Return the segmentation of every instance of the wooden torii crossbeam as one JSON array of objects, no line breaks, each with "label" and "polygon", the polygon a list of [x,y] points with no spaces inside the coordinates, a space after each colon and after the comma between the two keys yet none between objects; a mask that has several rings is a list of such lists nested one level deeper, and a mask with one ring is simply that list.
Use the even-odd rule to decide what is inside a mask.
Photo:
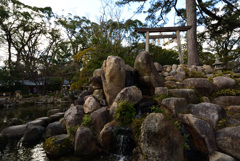
[{"label": "wooden torii crossbeam", "polygon": [[[178,49],[179,57],[180,64],[184,64],[182,52],[180,38],[180,31],[186,31],[192,28],[190,27],[192,26],[181,26],[179,27],[168,27],[152,28],[137,28],[136,27],[135,32],[142,33],[146,33],[146,45],[145,50],[149,52],[149,39],[168,38],[177,38]],[[149,35],[149,33],[153,33],[155,32],[176,32],[176,36],[175,34],[171,35]]]}]

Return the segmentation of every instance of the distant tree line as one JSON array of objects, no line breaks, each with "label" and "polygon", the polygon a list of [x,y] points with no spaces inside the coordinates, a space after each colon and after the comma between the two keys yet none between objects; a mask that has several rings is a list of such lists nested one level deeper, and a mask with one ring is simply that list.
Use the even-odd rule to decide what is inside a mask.
[{"label": "distant tree line", "polygon": [[[50,7],[41,8],[29,6],[22,3],[17,0],[0,0],[0,46],[1,52],[5,52],[8,56],[5,66],[0,69],[0,90],[16,89],[16,85],[22,86],[21,82],[24,80],[31,80],[37,85],[43,83],[44,85],[40,92],[44,94],[53,89],[49,86],[55,81],[58,85],[60,80],[62,86],[64,80],[68,80],[71,84],[71,89],[79,89],[83,88],[94,70],[101,67],[103,61],[110,55],[115,55],[119,56],[125,60],[126,64],[133,66],[135,58],[140,51],[144,50],[145,35],[135,33],[133,29],[141,27],[147,27],[147,25],[138,20],[121,20],[121,9],[112,3],[102,3],[102,15],[99,16],[99,23],[93,22],[85,17],[81,17],[76,15],[60,16],[55,15]],[[203,21],[201,18],[197,19],[210,28],[199,35],[198,40],[199,45],[207,41],[211,41],[210,46],[210,50],[215,52],[204,53],[202,48],[198,46],[200,61],[204,63],[212,63],[216,57],[222,61],[236,61],[239,57],[239,48],[234,47],[239,44],[239,28],[233,26],[232,30],[225,30],[226,23],[220,23],[221,30],[210,30],[212,18],[208,17]],[[161,47],[150,45],[150,51],[154,60],[162,65],[178,63],[178,55],[176,51],[163,49]],[[179,16],[183,17],[182,22],[184,22],[184,9],[179,9]],[[231,12],[227,7],[224,11],[229,14]],[[231,8],[237,12],[239,8]],[[149,14],[156,10],[148,10]],[[166,9],[163,13],[167,12],[170,9]],[[146,17],[153,21],[155,19]],[[233,7],[237,7],[233,2]],[[239,21],[239,18],[234,18]],[[229,15],[229,18],[233,16]]]}]

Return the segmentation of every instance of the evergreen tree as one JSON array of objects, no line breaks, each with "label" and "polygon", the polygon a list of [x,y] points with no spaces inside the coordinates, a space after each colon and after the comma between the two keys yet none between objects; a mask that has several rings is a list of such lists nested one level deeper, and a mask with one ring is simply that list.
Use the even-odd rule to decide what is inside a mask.
[{"label": "evergreen tree", "polygon": [[[203,2],[202,0],[186,0],[186,9],[182,8],[177,8],[177,3],[180,3],[180,0],[158,0],[154,1],[146,0],[119,0],[118,4],[122,5],[137,1],[141,3],[137,11],[138,13],[145,12],[149,13],[145,20],[151,21],[152,25],[154,26],[166,24],[167,20],[167,14],[173,9],[175,10],[180,19],[179,24],[183,24],[187,21],[187,25],[192,25],[192,29],[188,31],[187,35],[188,45],[188,65],[199,65],[200,63],[196,45],[197,45],[196,34],[196,15],[198,20],[197,22],[202,25],[205,25],[210,33],[215,34],[223,34],[224,30],[232,30],[240,27],[240,21],[239,17],[240,13],[239,4],[238,0],[208,0]],[[144,10],[145,5],[150,4],[148,9]],[[220,9],[219,5],[224,7]],[[196,10],[198,10],[197,15]]]}]

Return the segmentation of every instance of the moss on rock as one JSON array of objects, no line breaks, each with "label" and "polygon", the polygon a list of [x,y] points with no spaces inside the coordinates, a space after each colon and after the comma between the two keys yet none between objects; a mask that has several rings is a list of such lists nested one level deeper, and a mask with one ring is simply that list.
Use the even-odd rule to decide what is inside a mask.
[{"label": "moss on rock", "polygon": [[65,134],[61,134],[63,135],[59,135],[53,136],[49,138],[44,142],[43,147],[46,152],[51,155],[56,156],[63,156],[69,154],[73,149],[73,142],[69,135]]}]

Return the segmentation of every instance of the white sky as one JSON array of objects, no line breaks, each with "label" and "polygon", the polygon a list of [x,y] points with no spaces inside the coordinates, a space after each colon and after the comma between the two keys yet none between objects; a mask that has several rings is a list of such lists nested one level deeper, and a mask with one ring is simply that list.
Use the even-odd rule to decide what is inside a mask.
[{"label": "white sky", "polygon": [[[25,4],[33,6],[42,7],[50,6],[52,8],[53,12],[59,15],[68,15],[66,14],[70,13],[73,15],[77,15],[81,17],[84,16],[88,18],[92,21],[97,21],[98,17],[102,16],[101,15],[101,6],[102,8],[101,0],[23,0],[18,0]],[[124,8],[123,13],[121,18],[125,20],[130,18],[135,19],[140,19],[143,23],[145,20],[146,14],[141,14],[134,15],[134,11],[136,11],[136,9],[142,2],[133,2],[135,3],[130,3],[130,5],[125,5]],[[168,18],[170,22],[167,26],[173,26],[174,15],[173,15],[169,17]],[[179,0],[179,2],[177,6],[185,7],[185,0]],[[106,1],[115,2],[119,0],[102,0],[102,1]],[[132,18],[133,14],[134,16],[133,18]]]},{"label": "white sky", "polygon": [[[50,6],[52,8],[53,12],[59,15],[68,15],[66,14],[70,13],[73,15],[77,15],[81,17],[84,16],[88,18],[92,21],[97,21],[97,18],[101,16],[101,6],[102,8],[101,0],[20,0],[22,3],[33,6],[42,7]],[[121,18],[126,20],[127,19],[133,16],[133,12],[137,5],[131,6],[126,5],[124,8],[123,16]],[[139,19],[144,22],[144,16],[137,15],[132,18],[134,19]],[[116,2],[118,0],[109,0],[112,2]]]}]

